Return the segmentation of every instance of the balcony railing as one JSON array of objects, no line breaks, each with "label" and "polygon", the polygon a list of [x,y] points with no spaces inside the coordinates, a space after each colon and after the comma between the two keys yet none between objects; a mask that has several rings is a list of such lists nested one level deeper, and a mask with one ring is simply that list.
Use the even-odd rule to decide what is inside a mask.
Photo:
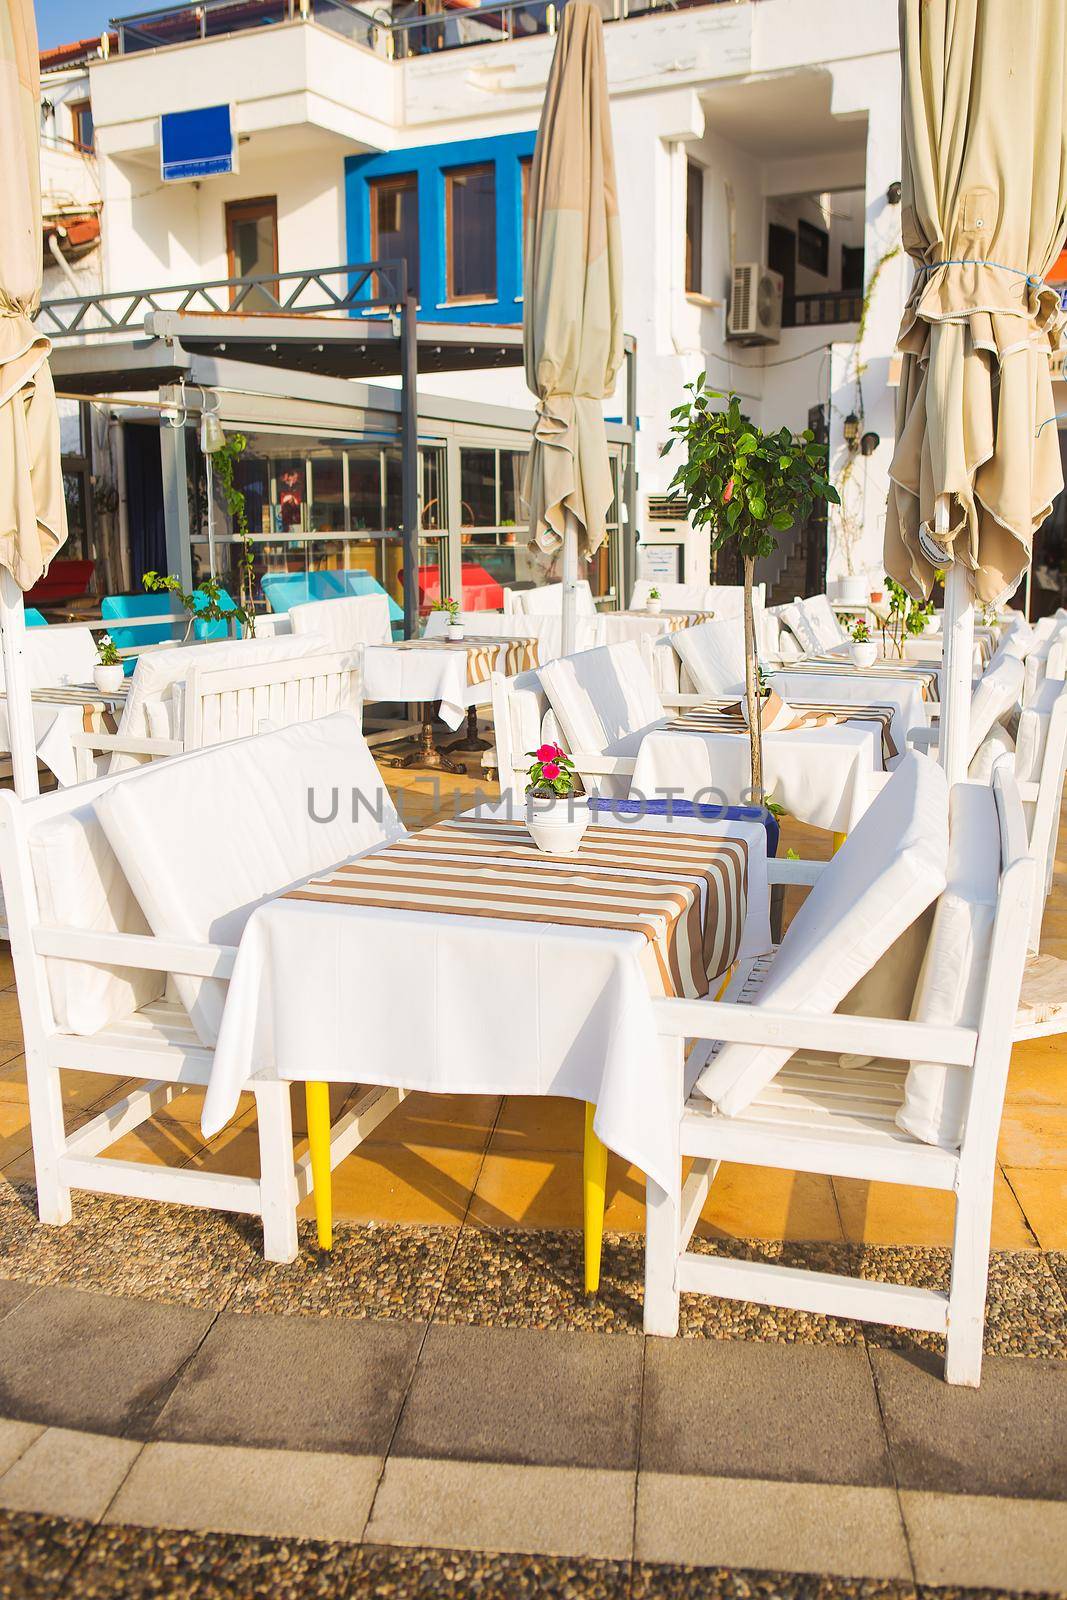
[{"label": "balcony railing", "polygon": [[[174,44],[192,42],[299,20],[311,20],[388,59],[400,58],[554,32],[565,0],[502,0],[497,4],[470,8],[450,5],[449,0],[396,0],[393,6],[355,3],[351,0],[200,0],[199,4],[168,7],[118,18],[111,23],[118,35],[118,53],[127,55]],[[605,22],[699,6],[736,3],[736,0],[598,0]]]},{"label": "balcony railing", "polygon": [[52,340],[91,336],[128,335],[143,329],[146,314],[152,311],[191,312],[233,315],[326,315],[349,316],[394,310],[403,304],[407,290],[407,263],[397,259],[335,267],[223,279],[212,282],[110,292],[42,301],[37,325]]},{"label": "balcony railing", "polygon": [[816,293],[786,297],[783,303],[783,327],[807,327],[860,321],[862,312],[863,294],[858,290],[833,290]]}]

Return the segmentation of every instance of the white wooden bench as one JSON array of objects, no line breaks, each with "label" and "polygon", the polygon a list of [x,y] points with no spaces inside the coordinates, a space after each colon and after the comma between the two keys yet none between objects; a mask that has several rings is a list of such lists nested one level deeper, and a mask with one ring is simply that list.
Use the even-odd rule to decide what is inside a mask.
[{"label": "white wooden bench", "polygon": [[[802,1004],[774,1002],[772,975],[785,962],[785,988],[804,960],[822,972],[841,955],[829,950],[834,930],[825,926],[812,949],[803,948],[828,903],[848,904],[848,875],[861,866],[853,852],[879,848],[866,822],[881,828],[886,862],[901,852],[902,829],[887,830],[883,804],[900,772],[830,864],[771,863],[772,876],[792,872],[819,886],[823,902],[811,919],[799,914],[778,951],[737,972],[723,1002],[654,1001],[663,1045],[659,1089],[678,1109],[676,1163],[692,1157],[692,1169],[677,1198],[648,1182],[645,1332],[670,1336],[677,1332],[680,1293],[690,1291],[946,1334],[948,1382],[977,1386],[980,1374],[996,1146],[1025,950],[1032,869],[1019,794],[1009,773],[1000,771],[992,788],[969,785],[994,812],[1001,848],[987,958],[968,976],[973,1016],[965,1023],[935,1023],[835,1014]],[[862,1180],[907,1184],[953,1193],[957,1205],[948,1293],[699,1253],[687,1249],[712,1179],[723,1160]],[[921,1142],[898,1123],[916,1056],[936,1095],[952,1076],[963,1125],[960,1144]],[[760,1084],[768,1051],[786,1061]],[[841,1052],[867,1060],[868,1065],[842,1066]],[[956,836],[951,847],[967,852],[968,841]]]},{"label": "white wooden bench", "polygon": [[[43,1223],[62,1224],[70,1219],[72,1188],[261,1216],[266,1258],[286,1262],[297,1254],[296,1206],[312,1187],[310,1157],[295,1160],[288,1084],[251,1082],[257,1114],[261,1177],[102,1158],[105,1151],[184,1091],[207,1085],[214,1049],[171,988],[226,983],[233,968],[240,927],[257,901],[403,830],[390,804],[380,823],[372,806],[363,807],[359,822],[344,804],[331,824],[277,830],[278,816],[304,817],[309,784],[344,785],[369,796],[380,781],[353,716],[341,715],[187,755],[165,764],[179,794],[165,817],[156,790],[147,804],[167,843],[138,866],[145,883],[166,879],[190,912],[206,907],[204,924],[230,931],[220,939],[154,934],[95,809],[120,787],[139,785],[157,769],[140,768],[22,802],[9,792],[0,793],[0,864],[23,1029],[39,1213]],[[79,1128],[68,1131],[63,1103],[63,1074],[74,1071],[140,1080],[140,1085]],[[333,1166],[368,1136],[403,1098],[403,1090],[371,1088],[332,1129],[329,1161]],[[190,793],[201,796],[203,810],[217,809],[217,833],[209,840],[196,825],[182,832]],[[230,860],[239,868],[231,894],[218,881]]]}]

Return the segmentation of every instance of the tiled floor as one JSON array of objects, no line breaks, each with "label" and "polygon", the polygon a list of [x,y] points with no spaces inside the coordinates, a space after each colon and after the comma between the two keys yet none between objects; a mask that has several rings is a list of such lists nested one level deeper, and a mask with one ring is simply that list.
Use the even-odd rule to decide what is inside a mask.
[{"label": "tiled floor", "polygon": [[[340,1221],[561,1229],[581,1226],[581,1106],[561,1099],[524,1100],[415,1094],[334,1173],[334,1212]],[[952,1199],[926,1191],[725,1165],[712,1187],[699,1229],[708,1238],[778,1239],[916,1246],[941,1246],[950,1240]],[[1020,1044],[1014,1051],[1002,1130],[993,1219],[993,1248],[1000,1250],[1067,1250],[1067,1049],[1055,1038]],[[256,1173],[257,1147],[250,1102],[224,1133],[206,1146],[199,1133],[200,1094],[191,1091],[113,1148],[114,1157],[182,1164],[240,1173]],[[0,1057],[0,1170],[10,1183],[33,1179],[19,1019],[9,957],[0,960]],[[421,826],[493,792],[481,777],[437,781],[425,772],[390,771],[389,780],[409,827]],[[643,1230],[643,1175],[612,1157],[609,1163],[606,1227],[618,1232]],[[73,1121],[119,1093],[120,1080],[88,1076],[67,1081],[66,1100]],[[1046,917],[1044,947],[1053,955],[1067,955],[1067,848]],[[807,856],[828,854],[829,836],[786,822],[782,845]],[[293,1097],[298,1126],[303,1119],[299,1096]]]}]

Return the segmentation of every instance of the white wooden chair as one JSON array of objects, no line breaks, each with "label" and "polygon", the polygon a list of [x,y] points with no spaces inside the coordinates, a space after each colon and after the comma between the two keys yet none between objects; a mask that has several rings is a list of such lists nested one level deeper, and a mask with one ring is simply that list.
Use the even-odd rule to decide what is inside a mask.
[{"label": "white wooden chair", "polygon": [[709,583],[692,583],[659,581],[639,577],[634,583],[630,600],[630,609],[639,610],[646,607],[652,588],[658,589],[663,608],[667,610],[689,609],[703,611],[714,611],[717,591],[715,586]]},{"label": "white wooden chair", "polygon": [[[1011,717],[1019,703],[1023,691],[1024,665],[1015,657],[1004,657],[991,665],[974,683],[969,711],[969,739],[967,758],[969,766],[976,759],[983,743],[994,728],[1004,723]],[[938,748],[939,724],[939,708],[931,708],[931,726],[909,730],[909,740],[914,748],[933,754]]]},{"label": "white wooden chair", "polygon": [[[524,589],[503,588],[503,613],[533,616],[543,615],[562,616],[563,583],[555,583]],[[596,615],[596,605],[589,582],[585,580],[577,580],[575,612],[577,617],[592,617]]]},{"label": "white wooden chair", "polygon": [[834,611],[826,594],[820,594],[796,601],[800,611],[807,620],[820,650],[829,650],[849,645],[849,635]]},{"label": "white wooden chair", "polygon": [[390,644],[392,640],[389,599],[385,593],[345,596],[325,600],[305,602],[291,607],[289,613],[292,633],[298,636],[312,634],[323,640],[327,649],[333,652],[350,651],[360,646]]},{"label": "white wooden chair", "polygon": [[[211,926],[222,928],[222,938],[154,933],[96,810],[122,787],[132,798],[153,769],[140,768],[21,803],[11,792],[0,793],[0,866],[23,1029],[40,1220],[59,1225],[71,1218],[71,1190],[85,1190],[257,1215],[262,1219],[266,1258],[289,1262],[297,1253],[296,1205],[313,1188],[310,1153],[295,1162],[289,1086],[278,1082],[250,1083],[257,1110],[260,1178],[104,1158],[102,1153],[185,1090],[207,1085],[214,1053],[167,982],[218,989],[230,978],[242,923],[261,899],[403,831],[386,795],[379,824],[370,805],[357,818],[343,805],[332,822],[304,825],[309,785],[341,785],[369,796],[381,782],[353,717],[343,715],[178,758],[165,764],[178,792],[175,810],[188,815],[190,794],[211,811],[215,835],[183,834],[180,816],[159,816],[158,785],[153,790],[152,819],[174,843],[142,864],[145,883],[172,882],[184,905],[195,907],[210,888]],[[73,1071],[140,1080],[140,1085],[81,1127],[68,1132],[63,1104],[63,1073]],[[374,1089],[364,1094],[332,1130],[328,1159],[333,1166],[365,1138],[403,1098],[403,1091]],[[234,869],[238,906],[226,902],[215,856]],[[294,825],[279,832],[277,816],[289,815]],[[137,852],[125,829],[122,848]]]},{"label": "white wooden chair", "polygon": [[[78,755],[81,782],[94,777],[97,756],[111,753],[113,770],[183,753],[343,711],[361,716],[363,670],[361,646],[351,651],[218,666],[191,662],[186,678],[171,683],[169,698],[161,703],[150,725],[167,731],[145,735],[125,733],[85,733],[71,737]],[[395,734],[373,734],[368,742],[378,742]]]},{"label": "white wooden chair", "polygon": [[[981,957],[968,976],[962,1020],[930,1022],[830,1014],[844,993],[826,991],[842,962],[850,963],[856,938],[870,942],[870,897],[856,881],[883,872],[890,910],[901,880],[938,879],[936,835],[944,831],[945,795],[940,799],[941,820],[929,821],[930,796],[909,814],[894,814],[894,801],[920,765],[924,787],[936,791],[938,767],[911,754],[831,863],[771,862],[772,877],[817,885],[776,953],[737,972],[723,1002],[654,1001],[663,1050],[657,1087],[678,1108],[676,1161],[694,1159],[678,1199],[648,1182],[645,1332],[669,1336],[677,1332],[680,1292],[690,1291],[946,1334],[948,1382],[977,1386],[980,1375],[996,1147],[1025,948],[1032,870],[1019,794],[1009,773],[998,772],[993,786],[963,785],[965,805],[953,805],[953,822],[982,837],[952,839],[966,878],[968,853],[987,850],[990,824],[999,841],[991,908],[978,891],[965,911],[990,915]],[[943,1292],[693,1252],[687,1248],[714,1175],[722,1161],[918,1186],[955,1194],[956,1210],[950,1290]],[[897,1123],[909,1094],[917,1056],[930,1099],[950,1076],[963,1126],[959,1142],[924,1143]],[[949,884],[935,911],[933,941],[944,905],[949,936],[961,893],[947,865]],[[850,1052],[872,1064],[850,1068],[811,1051]],[[852,906],[860,909],[860,923],[843,928]],[[854,967],[840,979],[847,990]],[[696,1041],[686,1059],[684,1041]]]}]

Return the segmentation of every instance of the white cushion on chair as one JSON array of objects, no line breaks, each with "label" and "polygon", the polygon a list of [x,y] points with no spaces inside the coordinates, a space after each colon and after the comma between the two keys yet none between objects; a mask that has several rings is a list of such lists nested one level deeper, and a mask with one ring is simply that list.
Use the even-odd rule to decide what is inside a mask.
[{"label": "white cushion on chair", "polygon": [[[640,649],[634,640],[615,645],[603,646],[550,662],[540,668],[540,679],[570,749],[619,756],[635,756],[646,733],[666,720],[666,713]],[[609,778],[603,786],[602,793],[627,792],[628,779],[621,786]]]},{"label": "white cushion on chair", "polygon": [[849,637],[834,611],[827,596],[823,593],[800,601],[799,608],[808,621],[822,649],[831,649],[835,646],[848,642]]},{"label": "white cushion on chair", "polygon": [[970,739],[969,758],[975,755],[983,741],[994,725],[1007,715],[1022,696],[1025,669],[1022,662],[1012,657],[1005,657],[985,672],[972,693],[970,711]]},{"label": "white cushion on chair", "polygon": [[643,609],[647,603],[652,588],[657,588],[663,608],[668,610],[683,609],[715,611],[716,587],[710,584],[661,581],[650,579],[637,578],[634,583],[630,601],[631,609]]},{"label": "white cushion on chair", "polygon": [[374,646],[393,642],[388,598],[384,593],[341,597],[320,601],[303,603],[290,608],[292,634],[301,636],[314,635],[325,641],[326,650],[340,652],[348,651],[360,644]]},{"label": "white cushion on chair", "polygon": [[1007,729],[996,723],[986,736],[968,765],[968,777],[971,781],[988,784],[992,783],[994,769],[1001,757],[1014,755],[1016,747]]},{"label": "white cushion on chair", "polygon": [[744,694],[746,661],[743,618],[736,618],[723,621],[714,620],[671,633],[670,641],[700,693],[717,698],[728,698]]},{"label": "white cushion on chair", "polygon": [[40,627],[26,630],[24,646],[26,673],[31,687],[39,687],[86,684],[92,682],[94,668],[98,661],[97,650],[92,633],[88,628]]},{"label": "white cushion on chair", "polygon": [[796,602],[776,608],[780,624],[790,632],[804,652],[821,650],[823,647],[810,619]]},{"label": "white cushion on chair", "polygon": [[[180,731],[175,718],[173,686],[183,682],[192,668],[227,668],[317,655],[326,652],[326,642],[318,634],[210,642],[149,652],[139,656],[117,732],[132,737],[178,737]],[[109,771],[118,772],[137,765],[136,757],[115,753]]]},{"label": "white cushion on chair", "polygon": [[[186,941],[236,944],[253,909],[265,899],[382,841],[405,833],[355,719],[346,713],[338,714],[153,764],[104,793],[96,802],[96,814],[155,935]],[[215,1044],[226,990],[222,981],[175,975],[174,982],[200,1039],[207,1045]]]},{"label": "white cushion on chair", "polygon": [[[944,771],[930,759],[910,751],[904,758],[839,851],[824,869],[787,932],[754,1006],[829,1015],[878,959],[938,895],[945,884],[948,852],[948,795]],[[725,1115],[739,1115],[795,1052],[789,1047],[724,1043],[698,1080],[699,1090]]]},{"label": "white cushion on chair", "polygon": [[[29,858],[36,889],[41,925],[51,928],[145,935],[150,931],[148,923],[90,804],[39,822],[29,833]],[[165,979],[163,973],[139,969],[114,969],[86,962],[45,958],[45,964],[55,1020],[60,1031],[86,1036],[128,1015],[163,994]]]},{"label": "white cushion on chair", "polygon": [[[913,1020],[938,1025],[976,1027],[988,969],[1001,863],[1000,831],[995,794],[987,785],[964,783],[953,787],[950,805],[950,839],[947,884],[938,901],[912,1012]],[[949,1148],[960,1147],[971,1083],[971,1068],[913,1061],[907,1072],[904,1103],[896,1115],[897,1126],[919,1140]]]}]

